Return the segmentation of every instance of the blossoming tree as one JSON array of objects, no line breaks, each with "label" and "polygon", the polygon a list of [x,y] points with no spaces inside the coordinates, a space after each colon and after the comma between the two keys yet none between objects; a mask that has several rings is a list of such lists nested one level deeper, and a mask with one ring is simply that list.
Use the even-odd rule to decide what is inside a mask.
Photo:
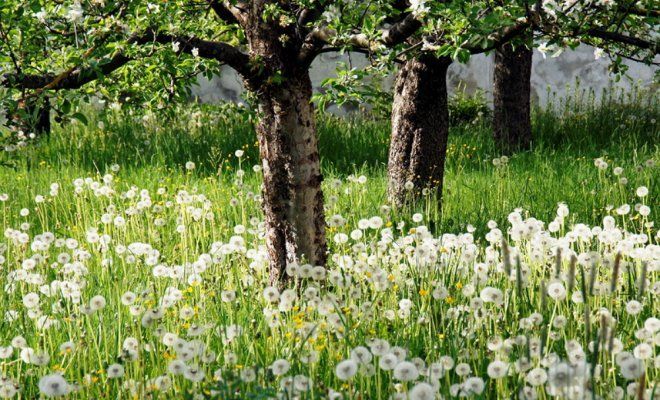
[{"label": "blossoming tree", "polygon": [[[99,95],[141,105],[147,103],[162,109],[171,101],[182,99],[198,73],[217,74],[220,65],[228,65],[240,74],[246,86],[256,99],[259,117],[256,128],[263,165],[263,210],[265,215],[267,244],[273,281],[284,280],[283,271],[288,262],[305,261],[315,265],[325,265],[326,251],[324,210],[314,113],[310,100],[312,92],[308,69],[315,56],[328,49],[327,41],[320,40],[318,27],[325,9],[334,2],[257,0],[251,1],[196,1],[180,0],[154,3],[138,0],[107,2],[103,0],[48,2],[37,0],[10,0],[0,4],[0,63],[2,70],[0,85],[19,93],[12,98],[26,99],[63,89],[80,89],[75,96],[66,96],[57,106],[58,116],[71,114],[71,102],[80,96]],[[395,38],[399,24],[390,27]],[[335,34],[324,30],[324,38]],[[85,116],[73,113],[78,119]]]},{"label": "blossoming tree", "polygon": [[[493,136],[498,149],[504,153],[531,148],[532,138],[530,111],[530,85],[533,41],[535,40],[544,57],[547,51],[558,54],[566,47],[575,48],[580,42],[596,46],[595,55],[596,59],[608,54],[612,62],[612,72],[625,72],[624,59],[630,59],[652,65],[659,48],[653,33],[656,28],[659,14],[652,1],[613,1],[609,0],[587,1],[550,1],[528,5],[539,10],[534,32],[530,31],[527,39],[516,44],[506,44],[496,49],[493,82],[494,117],[493,122]],[[532,33],[537,36],[534,40]]]},{"label": "blossoming tree", "polygon": [[[392,108],[392,132],[388,168],[389,182],[388,189],[390,201],[399,206],[428,188],[441,195],[448,130],[446,75],[449,65],[455,60],[465,62],[474,54],[495,52],[493,132],[498,148],[505,153],[518,149],[527,149],[531,143],[530,98],[530,83],[532,48],[539,45],[540,50],[573,48],[582,43],[600,46],[613,56],[615,70],[622,68],[622,58],[632,58],[650,63],[657,52],[658,45],[648,38],[658,13],[636,1],[615,6],[599,1],[575,2],[534,1],[462,2],[444,1],[434,2],[416,1],[372,2],[352,8],[336,18],[337,26],[350,26],[354,29],[345,35],[348,49],[366,50],[375,63],[400,64],[394,88]],[[393,43],[372,27],[408,20],[407,37]],[[351,24],[345,24],[346,14],[358,15]],[[362,34],[356,35],[354,26],[361,26]],[[355,78],[362,79],[364,74],[352,74]],[[619,21],[621,25],[613,26],[613,21]],[[358,99],[364,93],[357,92]]]}]

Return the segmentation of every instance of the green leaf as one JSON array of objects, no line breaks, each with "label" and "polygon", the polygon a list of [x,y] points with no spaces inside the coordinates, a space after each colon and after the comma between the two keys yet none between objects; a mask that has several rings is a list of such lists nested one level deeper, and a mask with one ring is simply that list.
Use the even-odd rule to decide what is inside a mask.
[{"label": "green leaf", "polygon": [[71,102],[67,99],[65,99],[62,103],[61,107],[60,108],[62,112],[62,113],[67,114],[71,111]]},{"label": "green leaf", "polygon": [[79,113],[74,113],[71,117],[76,119],[82,123],[82,124],[86,125],[88,124],[88,120],[87,119],[83,114]]}]

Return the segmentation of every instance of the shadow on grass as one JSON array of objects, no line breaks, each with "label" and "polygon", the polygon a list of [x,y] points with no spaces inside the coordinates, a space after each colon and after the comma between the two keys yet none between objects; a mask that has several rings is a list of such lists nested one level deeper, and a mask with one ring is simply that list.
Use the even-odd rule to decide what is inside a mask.
[{"label": "shadow on grass", "polygon": [[[7,155],[26,163],[28,170],[43,163],[51,165],[71,165],[85,170],[104,172],[109,165],[116,163],[136,168],[147,165],[182,169],[187,161],[194,161],[199,172],[210,174],[234,170],[240,164],[234,154],[239,148],[245,152],[240,165],[245,169],[259,163],[257,142],[254,127],[254,115],[247,111],[209,105],[190,105],[176,109],[172,117],[165,118],[132,116],[127,113],[88,113],[90,123],[86,126],[75,124],[54,127],[54,133],[17,155]],[[567,98],[553,102],[546,108],[535,108],[533,115],[534,147],[533,151],[515,155],[521,160],[531,160],[537,157],[561,154],[579,157],[595,157],[605,154],[624,155],[644,146],[654,146],[659,134],[657,121],[660,117],[657,96],[644,92],[605,92],[598,101],[591,91],[577,91]],[[319,150],[324,171],[344,176],[359,170],[373,171],[386,168],[390,128],[388,120],[363,117],[341,118],[325,114],[318,117]],[[487,116],[451,128],[447,164],[449,170],[479,170],[483,165],[499,155],[491,138]]]}]

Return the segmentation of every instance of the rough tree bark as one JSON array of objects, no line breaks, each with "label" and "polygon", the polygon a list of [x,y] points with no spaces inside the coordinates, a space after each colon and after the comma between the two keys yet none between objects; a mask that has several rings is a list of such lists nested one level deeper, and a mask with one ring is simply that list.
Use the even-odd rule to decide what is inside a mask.
[{"label": "rough tree bark", "polygon": [[[392,128],[388,167],[388,195],[391,203],[398,207],[419,195],[424,188],[432,189],[441,197],[448,133],[448,115],[446,78],[447,70],[451,62],[450,58],[438,58],[428,55],[424,55],[418,58],[406,61],[397,74],[395,85],[391,124]],[[412,182],[413,190],[406,189],[406,182]]]},{"label": "rough tree bark", "polygon": [[281,34],[263,21],[261,8],[254,6],[248,14],[246,34],[252,58],[261,59],[267,71],[277,71],[276,80],[272,73],[266,81],[246,80],[246,84],[257,96],[260,119],[257,125],[257,132],[263,168],[263,205],[266,227],[266,239],[270,262],[270,282],[282,286],[287,277],[284,273],[287,263],[304,261],[314,265],[326,265],[326,252],[325,223],[321,185],[322,179],[318,150],[314,110],[311,102],[312,88],[307,65],[299,62],[297,56],[301,43],[282,43]]},{"label": "rough tree bark", "polygon": [[510,44],[505,44],[497,49],[495,53],[494,80],[493,94],[494,98],[493,131],[494,139],[499,150],[504,154],[531,148],[532,138],[530,112],[530,82],[533,51],[523,45],[514,47]]},{"label": "rough tree bark", "polygon": [[263,204],[266,226],[266,237],[271,265],[270,272],[271,283],[282,282],[285,278],[283,272],[287,264],[304,260],[313,265],[324,265],[326,260],[325,224],[321,186],[322,177],[320,167],[313,108],[310,101],[312,92],[310,78],[306,73],[284,85],[261,92],[258,97],[260,118],[257,128],[260,151],[263,167]]}]

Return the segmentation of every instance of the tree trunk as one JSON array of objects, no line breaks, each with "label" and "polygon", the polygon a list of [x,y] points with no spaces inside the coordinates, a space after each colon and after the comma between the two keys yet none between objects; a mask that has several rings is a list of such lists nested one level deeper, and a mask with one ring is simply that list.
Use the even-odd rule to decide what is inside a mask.
[{"label": "tree trunk", "polygon": [[[392,128],[388,167],[388,193],[390,202],[396,206],[400,206],[413,199],[426,188],[436,192],[438,196],[442,196],[442,186],[448,135],[448,117],[446,74],[452,60],[425,55],[417,59],[406,61],[397,74],[395,85],[391,124]],[[411,183],[413,188],[407,188]]]},{"label": "tree trunk", "polygon": [[532,139],[530,111],[530,82],[533,51],[523,45],[519,45],[514,49],[511,44],[507,44],[495,50],[494,85],[493,92],[494,100],[493,133],[497,148],[505,154],[521,150],[526,150],[530,148]]},{"label": "tree trunk", "polygon": [[300,60],[301,50],[306,39],[294,25],[285,24],[278,18],[273,19],[266,16],[269,2],[256,0],[242,3],[245,14],[238,19],[245,30],[252,66],[247,69],[259,68],[260,73],[244,76],[247,88],[257,96],[259,119],[256,129],[263,168],[263,207],[265,222],[267,250],[269,255],[271,284],[283,287],[287,280],[285,270],[288,263],[301,262],[324,266],[327,256],[323,194],[321,188],[322,179],[317,141],[314,111],[311,101],[312,87],[309,75],[309,65]]},{"label": "tree trunk", "polygon": [[312,86],[307,72],[295,77],[286,78],[280,85],[269,85],[258,94],[260,118],[257,128],[261,158],[263,165],[263,207],[265,216],[267,245],[270,261],[270,275],[271,283],[281,285],[287,279],[284,272],[287,263],[304,261],[314,265],[325,265],[326,256],[325,223],[323,205],[323,196],[321,188],[322,177],[320,167],[313,107],[311,103]]}]

